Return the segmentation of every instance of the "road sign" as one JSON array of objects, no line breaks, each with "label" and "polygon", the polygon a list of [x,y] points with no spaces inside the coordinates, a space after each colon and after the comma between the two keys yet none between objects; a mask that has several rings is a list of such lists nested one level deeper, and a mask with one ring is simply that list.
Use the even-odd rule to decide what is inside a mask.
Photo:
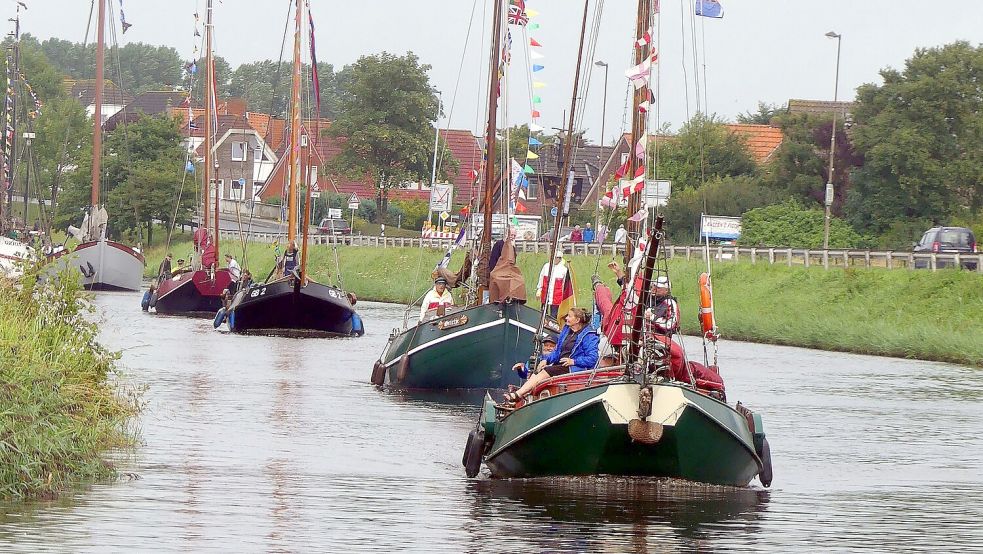
[{"label": "road sign", "polygon": [[439,216],[442,221],[446,221],[450,216],[450,214],[446,211],[442,211]]},{"label": "road sign", "polygon": [[316,199],[319,198],[321,193],[320,192],[316,190],[312,190],[311,195],[310,195],[312,199]]},{"label": "road sign", "polygon": [[431,212],[437,212],[448,211],[452,208],[453,194],[453,185],[445,183],[437,183],[432,185],[431,189],[430,206],[429,208]]},{"label": "road sign", "polygon": [[342,212],[341,208],[328,208],[328,219],[340,219],[342,216]]},{"label": "road sign", "polygon": [[558,212],[557,207],[553,206],[550,211],[550,215],[553,217],[556,217]]},{"label": "road sign", "polygon": [[353,210],[357,210],[360,204],[360,200],[356,193],[353,192],[350,197],[348,201],[348,209]]}]

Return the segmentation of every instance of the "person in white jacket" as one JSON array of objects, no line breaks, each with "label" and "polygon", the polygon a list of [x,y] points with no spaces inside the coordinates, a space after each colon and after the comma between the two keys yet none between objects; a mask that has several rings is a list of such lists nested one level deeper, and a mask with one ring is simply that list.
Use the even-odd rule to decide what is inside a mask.
[{"label": "person in white jacket", "polygon": [[537,286],[537,296],[540,300],[542,304],[548,305],[549,315],[555,319],[558,313],[559,307],[563,299],[564,282],[567,278],[568,270],[567,266],[564,262],[562,253],[558,250],[555,255],[553,265],[552,278],[547,279],[550,266],[549,262],[545,263],[541,270]]},{"label": "person in white jacket", "polygon": [[437,310],[442,307],[446,308],[454,305],[454,300],[452,294],[447,289],[447,281],[444,277],[439,277],[434,280],[434,287],[424,296],[421,307],[420,318],[421,322],[425,321],[428,311]]}]

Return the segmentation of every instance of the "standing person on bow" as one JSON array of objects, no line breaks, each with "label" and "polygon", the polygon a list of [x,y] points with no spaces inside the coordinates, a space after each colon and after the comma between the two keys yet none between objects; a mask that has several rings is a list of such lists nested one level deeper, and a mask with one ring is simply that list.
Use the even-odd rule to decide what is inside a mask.
[{"label": "standing person on bow", "polygon": [[282,275],[285,276],[290,275],[298,266],[300,258],[298,248],[295,240],[291,240],[287,248],[284,252],[277,264],[282,269]]},{"label": "standing person on bow", "polygon": [[672,340],[672,336],[679,331],[679,306],[677,300],[670,293],[671,287],[669,278],[665,275],[659,275],[652,285],[654,304],[651,308],[645,308],[644,317],[651,325],[651,336],[669,348],[670,373],[674,379],[682,381],[689,381],[684,351],[677,342]]},{"label": "standing person on bow", "polygon": [[444,309],[454,305],[454,300],[452,295],[447,288],[448,281],[442,277],[437,277],[434,281],[434,287],[424,296],[421,307],[420,318],[420,322],[425,321],[429,311]]},{"label": "standing person on bow", "polygon": [[171,263],[172,257],[172,253],[167,253],[161,263],[159,267],[158,274],[158,284],[172,277],[172,267]]},{"label": "standing person on bow", "polygon": [[225,256],[227,266],[231,280],[228,287],[230,294],[234,296],[239,287],[242,271],[240,266],[235,259],[230,253],[226,253]]},{"label": "standing person on bow", "polygon": [[532,392],[538,384],[550,377],[592,369],[597,365],[598,359],[599,337],[596,331],[589,325],[590,315],[585,308],[574,307],[570,309],[564,318],[565,324],[559,336],[556,349],[544,356],[538,365],[536,372],[516,391],[507,393],[505,401],[513,403]]},{"label": "standing person on bow", "polygon": [[549,275],[550,267],[550,262],[546,262],[542,267],[537,286],[537,295],[542,305],[548,305],[548,316],[556,319],[559,311],[559,307],[565,297],[564,293],[569,270],[563,259],[563,253],[557,249],[554,258],[552,276]]}]

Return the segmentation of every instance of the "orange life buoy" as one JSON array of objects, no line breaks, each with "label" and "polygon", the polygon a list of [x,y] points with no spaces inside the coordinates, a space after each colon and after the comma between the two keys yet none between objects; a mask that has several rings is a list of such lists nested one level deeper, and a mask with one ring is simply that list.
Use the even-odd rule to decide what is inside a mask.
[{"label": "orange life buoy", "polygon": [[701,273],[699,277],[700,301],[699,319],[700,319],[702,330],[705,336],[710,336],[712,340],[716,334],[716,327],[714,315],[711,279],[709,273]]}]

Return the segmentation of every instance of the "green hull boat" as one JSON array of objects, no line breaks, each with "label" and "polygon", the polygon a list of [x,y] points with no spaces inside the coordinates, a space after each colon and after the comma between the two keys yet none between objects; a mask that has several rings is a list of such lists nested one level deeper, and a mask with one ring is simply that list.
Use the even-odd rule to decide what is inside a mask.
[{"label": "green hull boat", "polygon": [[[600,474],[668,477],[719,485],[745,486],[759,473],[763,484],[770,485],[771,477],[770,456],[760,417],[740,406],[733,408],[718,400],[676,382],[648,384],[652,394],[651,414],[643,421],[638,416],[642,385],[623,377],[608,382],[548,396],[522,404],[514,410],[504,409],[487,395],[479,424],[469,439],[464,461],[470,475],[478,473],[474,461],[484,461],[492,476],[501,478],[590,475]],[[641,431],[641,436],[629,431],[630,423]]]},{"label": "green hull boat", "polygon": [[[379,385],[388,384],[407,389],[503,388],[521,383],[519,377],[511,368],[517,362],[527,360],[533,350],[533,339],[540,322],[540,312],[523,304],[507,302],[499,304],[484,304],[459,311],[408,328],[402,331],[394,330],[385,349],[373,368],[372,383]],[[556,333],[559,329],[554,321],[549,321],[549,331]]]}]

